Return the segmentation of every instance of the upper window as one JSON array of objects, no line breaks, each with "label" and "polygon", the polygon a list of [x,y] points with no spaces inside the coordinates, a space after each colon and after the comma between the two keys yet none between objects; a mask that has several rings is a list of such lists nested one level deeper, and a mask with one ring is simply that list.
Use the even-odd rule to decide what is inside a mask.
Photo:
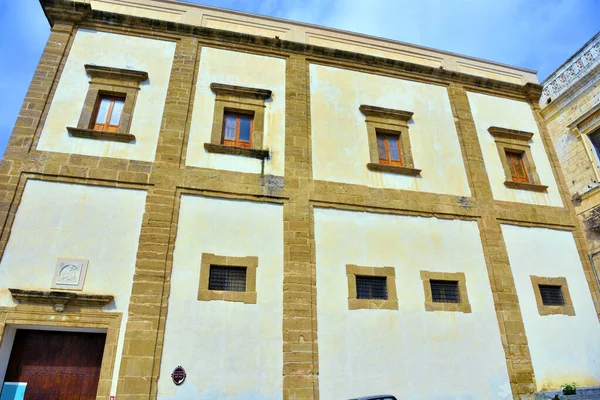
[{"label": "upper window", "polygon": [[377,299],[386,300],[388,299],[387,286],[387,277],[383,276],[356,276],[356,289],[357,299]]},{"label": "upper window", "polygon": [[583,144],[586,149],[590,161],[595,164],[597,168],[600,167],[600,102],[590,109],[568,125],[568,128],[578,135],[586,135],[588,140],[583,140]]},{"label": "upper window", "polygon": [[595,151],[597,157],[600,159],[600,129],[598,129],[598,130],[592,133],[587,135]]},{"label": "upper window", "polygon": [[402,166],[404,165],[403,160],[401,143],[400,139],[400,135],[391,135],[387,134],[377,133],[377,142],[379,159],[379,163],[384,164]]},{"label": "upper window", "polygon": [[412,118],[413,112],[365,105],[363,104],[358,108],[366,117],[370,161],[366,167],[372,171],[389,172],[398,174],[415,176],[420,174],[421,170],[414,167],[413,160],[408,133],[408,121]]},{"label": "upper window", "polygon": [[67,127],[67,131],[74,137],[116,141],[128,143],[133,141],[137,138],[129,132],[138,92],[142,89],[140,84],[148,79],[148,74],[143,71],[91,65],[85,65],[85,71],[91,77],[90,84],[83,106],[77,127]]},{"label": "upper window", "polygon": [[224,112],[223,135],[222,144],[229,146],[235,146],[247,148],[251,148],[252,142],[253,121],[254,121],[253,115],[226,111]]},{"label": "upper window", "polygon": [[542,192],[547,191],[547,186],[541,184],[539,177],[536,170],[529,143],[534,133],[492,126],[487,129],[494,138],[505,175],[505,180],[504,185],[509,188]]},{"label": "upper window", "polygon": [[265,101],[272,96],[272,92],[268,90],[229,85],[217,83],[213,83],[209,86],[215,94],[214,120],[213,122],[210,143],[205,143],[204,147],[207,152],[243,156],[265,160],[269,155],[269,151],[263,148],[263,139],[265,124],[265,111],[267,107]]},{"label": "upper window", "polygon": [[95,130],[113,132],[117,132],[118,130],[125,101],[125,97],[122,96],[99,95],[95,111],[95,115],[93,125],[91,128]]},{"label": "upper window", "polygon": [[511,172],[513,181],[516,182],[528,183],[529,179],[527,175],[527,171],[524,160],[524,152],[518,152],[506,150],[506,155],[507,159]]}]

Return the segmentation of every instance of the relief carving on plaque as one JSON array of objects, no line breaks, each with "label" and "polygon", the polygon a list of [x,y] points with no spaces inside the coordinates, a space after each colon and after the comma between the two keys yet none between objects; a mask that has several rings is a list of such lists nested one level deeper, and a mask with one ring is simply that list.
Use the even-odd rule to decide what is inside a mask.
[{"label": "relief carving on plaque", "polygon": [[55,289],[72,290],[82,290],[84,284],[88,263],[88,259],[76,259],[58,258],[53,280],[52,283],[51,288]]}]

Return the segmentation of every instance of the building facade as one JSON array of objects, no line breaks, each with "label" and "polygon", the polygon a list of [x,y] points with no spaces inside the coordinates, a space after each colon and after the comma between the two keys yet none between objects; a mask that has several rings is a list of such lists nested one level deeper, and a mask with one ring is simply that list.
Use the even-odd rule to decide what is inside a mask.
[{"label": "building facade", "polygon": [[518,399],[574,381],[579,387],[600,385],[598,291],[585,240],[538,104],[542,90],[533,71],[383,39],[168,0],[41,0],[52,30],[0,166],[2,233],[0,237],[0,375],[5,390],[45,393],[59,393],[49,380],[85,399],[345,399],[381,393],[416,399]]},{"label": "building facade", "polygon": [[590,259],[597,274],[600,258],[600,206],[600,47],[600,33],[598,33],[543,82],[543,93],[540,100],[540,105],[560,162],[576,212],[583,224],[588,245]]}]

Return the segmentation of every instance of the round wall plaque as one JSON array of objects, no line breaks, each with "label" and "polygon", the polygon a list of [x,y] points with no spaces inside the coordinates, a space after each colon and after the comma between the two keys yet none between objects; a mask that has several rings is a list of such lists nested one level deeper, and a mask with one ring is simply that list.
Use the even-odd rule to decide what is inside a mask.
[{"label": "round wall plaque", "polygon": [[173,371],[171,375],[173,381],[175,385],[179,385],[183,384],[186,378],[186,373],[183,367],[179,366],[178,365]]}]

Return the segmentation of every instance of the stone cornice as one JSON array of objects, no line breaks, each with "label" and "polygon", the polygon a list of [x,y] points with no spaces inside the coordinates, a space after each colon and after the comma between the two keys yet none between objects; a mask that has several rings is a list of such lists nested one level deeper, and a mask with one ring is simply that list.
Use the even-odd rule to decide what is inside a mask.
[{"label": "stone cornice", "polygon": [[530,101],[537,104],[540,100],[543,91],[543,87],[541,85],[532,83],[528,83],[523,86],[523,90],[525,94],[529,101]]},{"label": "stone cornice", "polygon": [[92,13],[92,9],[90,3],[85,3],[66,0],[40,0],[44,13],[51,27],[53,27],[56,22],[62,22],[77,23],[90,18]]},{"label": "stone cornice", "polygon": [[266,100],[272,96],[272,90],[245,87],[216,83],[211,83],[210,88],[217,94],[240,97],[253,98],[262,100]]},{"label": "stone cornice", "polygon": [[40,0],[51,26],[60,21],[75,23],[86,21],[94,23],[105,23],[111,26],[128,26],[155,32],[163,32],[196,37],[203,39],[216,40],[269,48],[280,51],[300,53],[307,55],[327,58],[400,71],[423,77],[427,79],[442,80],[488,90],[504,92],[509,95],[514,95],[527,98],[533,88],[541,85],[534,84],[522,85],[469,74],[402,61],[342,50],[284,40],[209,28],[134,16],[92,9],[90,3],[81,3],[68,0]]},{"label": "stone cornice", "polygon": [[88,74],[93,78],[97,77],[98,78],[114,80],[125,80],[134,82],[139,83],[143,82],[148,79],[148,73],[144,71],[133,70],[87,64],[84,65],[87,74]]},{"label": "stone cornice", "polygon": [[370,116],[407,121],[412,118],[414,113],[412,112],[400,110],[386,108],[367,105],[360,105],[359,110],[366,116]]},{"label": "stone cornice", "polygon": [[115,299],[113,295],[87,294],[74,292],[54,291],[26,290],[22,289],[8,288],[13,298],[20,303],[51,304],[56,312],[62,312],[67,304],[84,306],[97,307],[99,308],[108,304]]},{"label": "stone cornice", "polygon": [[494,126],[488,127],[488,132],[495,137],[499,137],[509,139],[525,141],[529,141],[533,137],[534,133],[524,131],[516,130]]}]

